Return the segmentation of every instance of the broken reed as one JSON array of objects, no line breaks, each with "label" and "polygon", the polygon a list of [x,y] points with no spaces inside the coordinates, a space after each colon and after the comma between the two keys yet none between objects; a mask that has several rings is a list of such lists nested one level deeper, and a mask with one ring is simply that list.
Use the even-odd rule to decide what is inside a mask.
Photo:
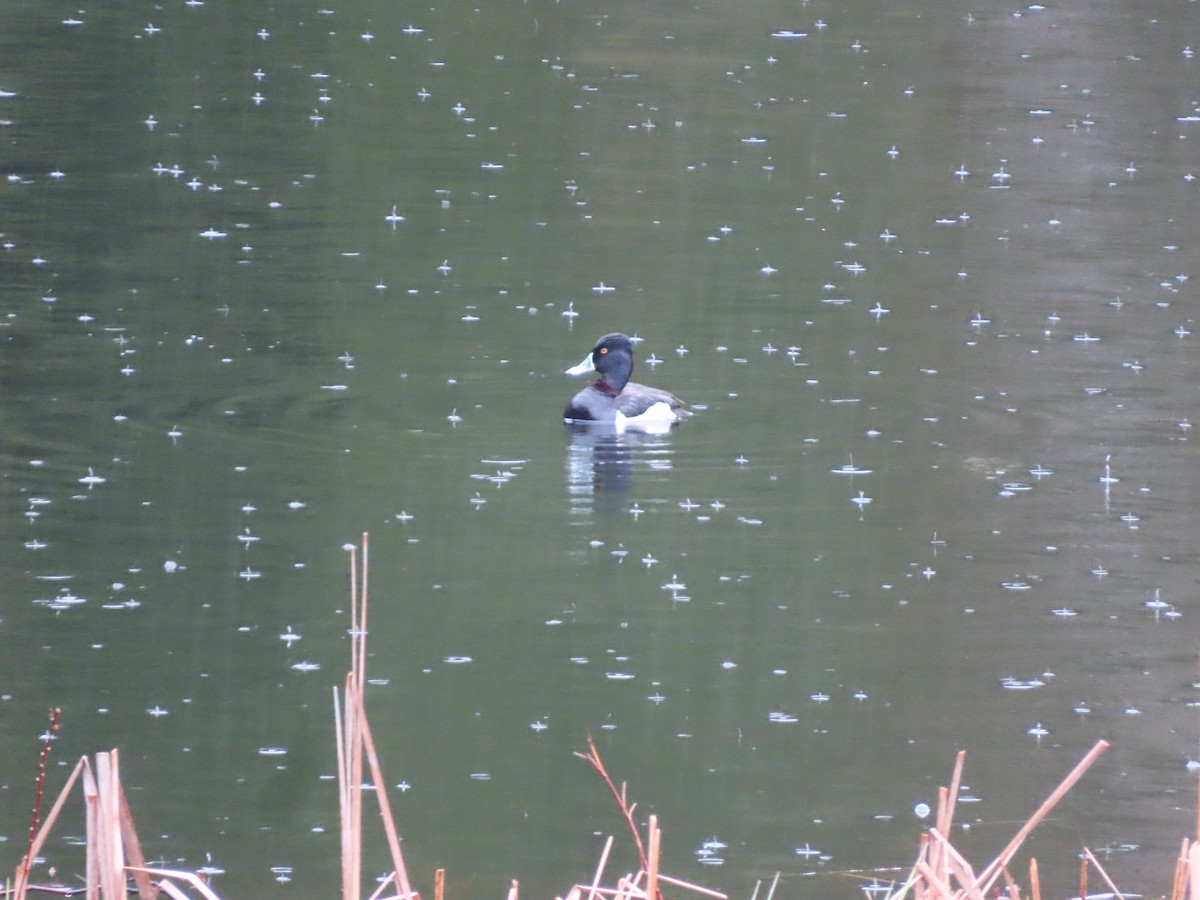
[{"label": "broken reed", "polygon": [[[369,560],[369,535],[363,534],[360,574],[355,549],[351,547],[351,663],[341,696],[334,691],[335,732],[338,766],[339,809],[341,817],[343,900],[357,900],[361,884],[363,756],[369,765],[394,868],[392,873],[383,880],[371,900],[375,900],[390,883],[397,887],[399,900],[419,898],[410,885],[366,711],[362,692],[366,681]],[[637,805],[627,801],[625,784],[618,790],[605,768],[593,741],[588,737],[588,754],[577,754],[591,763],[614,796],[633,838],[641,866],[639,872],[622,877],[614,889],[599,886],[613,840],[609,838],[590,886],[576,885],[567,896],[582,900],[584,889],[589,900],[597,900],[604,896],[662,900],[659,883],[666,883],[721,900],[727,900],[725,895],[662,873],[660,869],[661,835],[656,816],[649,817],[646,851],[632,814]],[[444,869],[438,869],[435,876],[435,900],[442,900],[444,892]],[[509,887],[507,900],[518,900],[519,884],[514,878]]]},{"label": "broken reed", "polygon": [[390,882],[395,884],[402,900],[419,896],[411,889],[381,768],[366,713],[362,690],[366,682],[365,674],[368,608],[369,536],[363,533],[360,588],[355,548],[351,547],[351,664],[345,680],[341,702],[336,687],[334,691],[335,736],[340,825],[343,900],[357,900],[361,895],[363,761],[367,761],[376,790],[372,793],[376,796],[394,870],[383,880],[373,897],[377,897]]},{"label": "broken reed", "polygon": [[[30,845],[17,870],[16,886],[9,896],[24,900],[29,889],[43,891],[46,887],[29,885],[28,876],[60,812],[77,780],[81,781],[84,795],[86,823],[86,848],[85,883],[88,896],[95,897],[102,893],[107,898],[124,897],[127,892],[125,871],[132,871],[139,898],[143,900],[154,900],[158,891],[151,883],[132,818],[119,776],[119,754],[115,749],[109,753],[96,753],[94,768],[86,755],[79,759]],[[127,858],[133,865],[126,865]]]},{"label": "broken reed", "polygon": [[[393,863],[393,872],[382,880],[371,900],[375,900],[390,883],[399,889],[398,900],[420,899],[410,884],[366,712],[362,689],[366,682],[369,555],[369,536],[364,532],[360,573],[355,548],[351,548],[351,663],[341,695],[334,690],[335,738],[337,752],[343,900],[356,900],[361,896],[363,759],[368,763]],[[575,885],[567,896],[580,900],[585,894],[591,900],[606,896],[662,900],[659,883],[665,883],[721,900],[728,900],[724,894],[666,875],[660,871],[661,835],[656,816],[649,816],[646,850],[633,817],[636,803],[628,803],[624,782],[618,790],[608,773],[589,735],[587,754],[576,754],[590,762],[609,788],[630,830],[640,860],[640,871],[622,876],[614,889],[599,886],[613,840],[609,837],[590,886]],[[435,873],[435,900],[442,900],[444,893],[444,868]],[[512,879],[506,900],[518,900],[519,882]]]},{"label": "broken reed", "polygon": [[[126,895],[126,873],[132,874],[140,900],[155,900],[160,889],[176,899],[185,896],[170,879],[183,881],[207,900],[220,900],[197,873],[146,866],[119,776],[119,752],[98,753],[94,770],[86,755],[79,760],[39,829],[39,823],[50,738],[59,725],[57,709],[51,715],[51,727],[41,753],[29,845],[17,869],[15,887],[5,892],[8,897],[24,900],[29,889],[28,875],[75,782],[82,776],[87,820],[87,896],[113,898]],[[351,548],[351,661],[342,690],[333,689],[343,900],[359,900],[362,876],[362,806],[364,763],[369,768],[394,869],[378,886],[370,900],[377,900],[391,884],[400,891],[386,900],[420,900],[410,885],[364,702],[368,609],[368,534],[363,534],[360,573],[357,551]],[[997,887],[991,896],[1018,900],[1020,892],[1007,867],[1027,837],[1108,747],[1100,740],[1016,833],[999,855],[978,874],[949,841],[966,752],[958,753],[948,787],[939,788],[936,825],[922,836],[918,856],[907,879],[888,894],[888,900],[935,900],[984,900],[1002,876],[1006,884],[1003,893]],[[624,782],[617,788],[589,735],[587,753],[575,753],[594,767],[613,797],[636,846],[640,869],[619,877],[615,887],[601,886],[614,840],[608,836],[591,882],[572,886],[565,900],[662,900],[661,883],[720,900],[728,900],[725,894],[663,874],[660,867],[661,835],[656,815],[649,816],[646,843],[642,840]],[[1184,839],[1174,873],[1171,900],[1200,900],[1200,799],[1198,795],[1197,840]],[[1080,897],[1086,897],[1087,871],[1091,865],[1117,898],[1124,897],[1087,847],[1081,854]],[[1029,870],[1030,898],[1042,900],[1037,861],[1031,858]],[[435,873],[434,900],[444,900],[444,868]],[[506,900],[518,900],[519,882],[512,880]],[[772,900],[780,878],[778,871],[766,897]]]},{"label": "broken reed", "polygon": [[17,896],[24,897],[29,870],[35,857],[34,850],[35,841],[37,836],[44,790],[47,762],[54,737],[61,726],[61,708],[55,707],[49,712],[49,727],[44,736],[42,749],[40,753],[36,780],[35,799],[32,811],[30,828],[26,852],[17,870],[15,892]]},{"label": "broken reed", "polygon": [[[909,877],[901,887],[889,895],[889,900],[899,900],[911,890],[916,900],[983,900],[1002,876],[1005,882],[1005,892],[996,891],[996,895],[1018,900],[1020,893],[1008,869],[1009,864],[1028,836],[1110,745],[1101,739],[1081,760],[1021,827],[1004,848],[980,873],[976,874],[968,861],[960,854],[947,837],[951,830],[966,751],[960,751],[957,755],[950,786],[939,789],[936,825],[923,835],[917,860]],[[1084,866],[1091,862],[1117,897],[1122,896],[1086,846],[1083,851]],[[1036,861],[1032,861],[1030,877],[1031,885],[1038,885]],[[1080,879],[1086,884],[1086,868]],[[1040,893],[1040,886],[1030,890]],[[1081,890],[1081,897],[1086,897],[1086,890]],[[1191,899],[1200,900],[1200,893]]]}]

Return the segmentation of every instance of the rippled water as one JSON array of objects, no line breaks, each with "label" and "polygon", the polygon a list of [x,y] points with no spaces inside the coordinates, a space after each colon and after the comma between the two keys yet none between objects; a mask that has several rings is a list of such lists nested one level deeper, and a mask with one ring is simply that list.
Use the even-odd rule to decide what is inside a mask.
[{"label": "rippled water", "polygon": [[[318,10],[193,1],[116,10],[22,7],[11,16],[1,74],[0,375],[5,439],[0,445],[0,760],[0,859],[13,866],[22,851],[45,710],[63,707],[50,784],[81,754],[118,746],[147,853],[173,864],[214,867],[224,895],[327,891],[337,880],[330,689],[347,666],[348,544],[371,532],[370,715],[416,883],[444,864],[452,893],[567,890],[622,825],[602,784],[573,754],[593,735],[610,770],[664,827],[665,869],[744,897],[779,870],[788,896],[847,896],[907,865],[958,748],[969,750],[961,845],[982,866],[1096,739],[1113,747],[1033,840],[1047,894],[1072,891],[1078,847],[1104,848],[1120,885],[1164,893],[1179,840],[1194,822],[1195,690],[1195,300],[1191,274],[1198,215],[1193,3],[970,9],[949,3],[689,5],[534,3],[456,8],[352,2]],[[562,375],[603,332],[639,336],[637,379],[680,393],[698,414],[669,435],[567,430],[558,415],[579,383]],[[45,852],[62,877],[81,869],[68,842],[79,821]],[[381,837],[368,848],[368,872],[388,868]]]}]

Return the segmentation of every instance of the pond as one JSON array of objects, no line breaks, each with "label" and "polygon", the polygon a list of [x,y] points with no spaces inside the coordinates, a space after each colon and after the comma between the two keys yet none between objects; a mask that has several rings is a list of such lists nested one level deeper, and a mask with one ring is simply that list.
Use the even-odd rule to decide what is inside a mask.
[{"label": "pond", "polygon": [[[1166,892],[1179,842],[1195,824],[1196,672],[1196,302],[1191,273],[1200,221],[1195,4],[994,7],[943,2],[556,3],[437,5],[349,0],[327,8],[176,1],[115,7],[20,4],[8,17],[1,77],[0,337],[4,440],[0,445],[0,861],[13,868],[23,851],[46,710],[63,708],[47,790],[84,754],[117,746],[147,855],[176,866],[212,866],[224,897],[327,893],[339,882],[331,692],[349,665],[349,546],[371,534],[369,713],[414,881],[427,893],[438,865],[455,897],[507,890],[550,896],[589,876],[609,833],[626,868],[633,858],[611,796],[578,752],[593,737],[610,771],[664,830],[664,870],[743,898],[781,873],[780,896],[848,897],[907,868],[958,749],[968,750],[960,845],[983,865],[1099,738],[1113,746],[1031,841],[1048,897],[1075,891],[1079,847],[1093,848],[1126,890]],[[561,410],[583,383],[564,374],[604,333],[635,336],[636,380],[674,391],[696,414],[666,433],[567,428]],[[83,820],[60,831],[44,854],[69,879]],[[370,832],[366,871],[389,869],[382,833]]]}]

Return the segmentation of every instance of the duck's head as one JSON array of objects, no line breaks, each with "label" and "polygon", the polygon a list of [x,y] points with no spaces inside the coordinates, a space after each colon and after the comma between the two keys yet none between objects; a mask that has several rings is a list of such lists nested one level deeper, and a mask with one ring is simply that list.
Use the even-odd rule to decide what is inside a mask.
[{"label": "duck's head", "polygon": [[567,375],[584,375],[594,371],[602,375],[594,385],[599,389],[614,396],[620,393],[631,378],[633,367],[633,341],[624,333],[610,333],[600,338],[592,349],[579,364],[566,370]]}]

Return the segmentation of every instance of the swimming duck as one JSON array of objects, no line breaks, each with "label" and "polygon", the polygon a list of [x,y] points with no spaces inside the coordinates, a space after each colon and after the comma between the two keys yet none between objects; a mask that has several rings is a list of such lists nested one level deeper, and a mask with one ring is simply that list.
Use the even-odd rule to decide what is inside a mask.
[{"label": "swimming duck", "polygon": [[592,349],[579,364],[566,370],[566,374],[576,376],[596,371],[601,377],[577,393],[563,412],[566,423],[598,423],[628,426],[673,424],[693,414],[677,396],[665,391],[629,381],[633,370],[633,341],[624,333],[611,333],[600,338]]}]

